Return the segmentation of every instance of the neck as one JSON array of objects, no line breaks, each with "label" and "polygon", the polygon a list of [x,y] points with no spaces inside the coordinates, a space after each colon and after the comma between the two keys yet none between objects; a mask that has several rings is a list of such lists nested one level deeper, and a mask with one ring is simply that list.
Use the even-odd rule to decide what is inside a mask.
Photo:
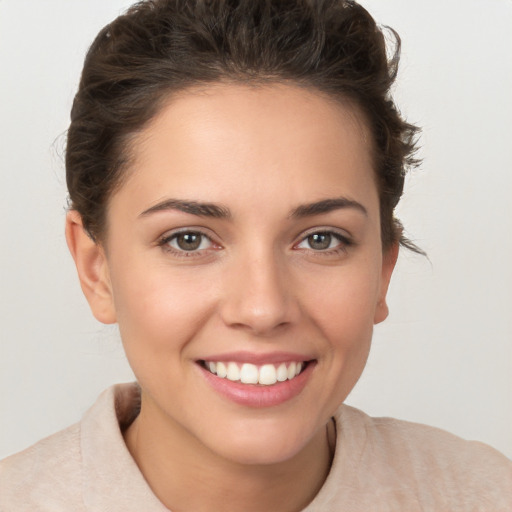
[{"label": "neck", "polygon": [[293,512],[302,510],[316,495],[326,479],[332,460],[332,431],[328,433],[328,426],[316,434],[300,452],[288,460],[272,464],[258,465],[241,463],[223,458],[206,447],[197,439],[167,418],[156,421],[150,407],[146,407],[143,400],[140,414],[125,433],[125,440],[128,448],[153,492],[165,506],[174,512],[204,512],[219,509],[220,503],[224,512],[238,511],[253,512],[266,511]]}]

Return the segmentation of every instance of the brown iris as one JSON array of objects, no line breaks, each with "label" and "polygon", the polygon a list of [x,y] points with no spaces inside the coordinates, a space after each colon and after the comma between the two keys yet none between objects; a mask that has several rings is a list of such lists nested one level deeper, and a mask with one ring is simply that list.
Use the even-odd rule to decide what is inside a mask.
[{"label": "brown iris", "polygon": [[200,247],[202,240],[202,234],[198,233],[190,232],[179,234],[176,237],[176,242],[179,248],[184,251],[192,251],[196,250]]},{"label": "brown iris", "polygon": [[307,238],[309,246],[313,249],[318,250],[323,250],[328,249],[330,245],[332,240],[332,235],[328,233],[316,233],[311,235]]}]

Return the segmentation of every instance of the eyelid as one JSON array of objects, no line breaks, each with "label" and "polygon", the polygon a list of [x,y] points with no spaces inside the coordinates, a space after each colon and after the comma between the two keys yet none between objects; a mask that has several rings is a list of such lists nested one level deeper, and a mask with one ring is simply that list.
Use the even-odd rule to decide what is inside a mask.
[{"label": "eyelid", "polygon": [[215,234],[209,229],[205,227],[201,226],[192,225],[190,226],[184,226],[173,228],[168,229],[158,236],[157,242],[163,241],[162,240],[171,238],[174,236],[185,233],[197,233],[202,235],[208,238],[213,240],[215,238]]},{"label": "eyelid", "polygon": [[346,242],[351,244],[355,243],[351,234],[346,231],[346,230],[329,226],[315,226],[304,231],[299,234],[296,238],[297,241],[293,244],[296,245],[304,240],[308,237],[312,235],[321,233],[334,235],[336,237]]}]

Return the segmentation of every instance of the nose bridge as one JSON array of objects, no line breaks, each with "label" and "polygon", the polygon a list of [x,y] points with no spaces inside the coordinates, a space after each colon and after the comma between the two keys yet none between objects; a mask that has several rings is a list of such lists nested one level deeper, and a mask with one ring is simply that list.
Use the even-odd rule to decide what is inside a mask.
[{"label": "nose bridge", "polygon": [[271,247],[262,247],[258,249],[253,247],[251,251],[244,251],[237,255],[229,270],[230,276],[226,279],[222,312],[224,322],[233,327],[243,328],[260,335],[269,334],[277,328],[290,323],[294,320],[296,310],[291,289],[286,258],[278,254],[276,250]]}]

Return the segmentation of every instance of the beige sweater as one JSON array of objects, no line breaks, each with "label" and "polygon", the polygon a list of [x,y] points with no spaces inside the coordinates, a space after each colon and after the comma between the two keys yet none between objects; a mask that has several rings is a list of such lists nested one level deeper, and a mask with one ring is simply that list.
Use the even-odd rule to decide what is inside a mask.
[{"label": "beige sweater", "polygon": [[[481,443],[466,441],[438,429],[387,418],[372,418],[349,406],[343,406],[336,412],[337,440],[334,461],[329,475],[321,490],[304,512],[400,512],[512,511],[512,462],[493,449]],[[41,441],[27,450],[3,460],[0,464],[0,512],[79,512],[84,511],[163,512],[168,510],[154,495],[127,450],[121,432],[133,419],[138,407],[139,393],[136,384],[116,385],[102,394],[80,423]]]}]

